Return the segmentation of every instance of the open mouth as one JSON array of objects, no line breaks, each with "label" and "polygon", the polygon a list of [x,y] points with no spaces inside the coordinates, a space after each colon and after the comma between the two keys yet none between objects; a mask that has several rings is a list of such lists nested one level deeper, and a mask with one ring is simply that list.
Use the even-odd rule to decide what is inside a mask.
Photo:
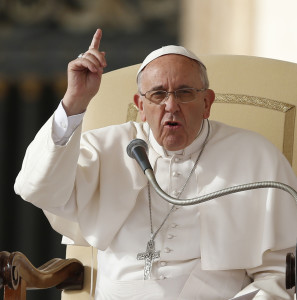
[{"label": "open mouth", "polygon": [[172,128],[175,128],[180,126],[180,123],[179,123],[175,121],[167,121],[165,124],[165,126],[168,126]]}]

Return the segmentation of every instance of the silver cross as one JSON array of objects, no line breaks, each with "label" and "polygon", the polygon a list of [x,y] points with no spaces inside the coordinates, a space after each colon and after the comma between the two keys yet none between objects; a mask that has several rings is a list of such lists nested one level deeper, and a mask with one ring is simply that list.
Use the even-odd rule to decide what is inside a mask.
[{"label": "silver cross", "polygon": [[146,252],[138,253],[137,256],[137,260],[145,260],[144,271],[144,280],[150,279],[151,275],[153,260],[160,257],[160,251],[155,251],[155,245],[154,240],[150,240],[147,244]]}]

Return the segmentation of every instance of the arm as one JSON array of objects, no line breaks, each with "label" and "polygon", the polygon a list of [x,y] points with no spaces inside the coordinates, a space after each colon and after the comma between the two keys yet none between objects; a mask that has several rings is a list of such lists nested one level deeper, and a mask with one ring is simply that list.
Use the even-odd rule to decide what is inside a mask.
[{"label": "arm", "polygon": [[260,289],[260,290],[254,299],[261,300],[286,300],[293,299],[294,289],[286,290],[285,281],[285,268],[286,254],[289,252],[294,252],[296,248],[287,249],[276,251],[266,251],[263,256],[263,261],[262,265],[257,267],[246,270],[248,275],[251,279],[252,283],[247,286],[239,293],[235,296],[243,295],[254,290]]},{"label": "arm", "polygon": [[[16,180],[15,187],[16,192],[29,201],[34,202],[43,202],[44,206],[48,198],[53,199],[59,199],[53,197],[53,193],[63,201],[67,201],[73,191],[79,151],[81,126],[79,126],[65,147],[61,147],[55,144],[55,135],[52,129],[53,119],[51,118],[42,128],[28,148],[26,154],[21,170]],[[62,104],[68,117],[79,114],[84,112],[93,97],[97,92],[100,86],[103,69],[106,65],[104,53],[98,51],[102,34],[101,30],[97,30],[93,38],[89,49],[83,56],[69,63],[68,68],[68,86]],[[67,140],[61,143],[65,144]]]}]

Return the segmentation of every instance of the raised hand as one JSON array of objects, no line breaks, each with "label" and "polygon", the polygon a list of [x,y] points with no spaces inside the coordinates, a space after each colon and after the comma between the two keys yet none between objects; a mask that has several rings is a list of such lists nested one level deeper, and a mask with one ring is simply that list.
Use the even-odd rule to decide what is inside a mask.
[{"label": "raised hand", "polygon": [[103,70],[106,66],[105,53],[99,51],[100,42],[102,37],[102,31],[99,28],[95,33],[89,48],[86,52],[68,64],[68,87],[62,102],[65,110],[68,116],[78,114],[84,112],[92,99],[98,91],[100,86]]}]

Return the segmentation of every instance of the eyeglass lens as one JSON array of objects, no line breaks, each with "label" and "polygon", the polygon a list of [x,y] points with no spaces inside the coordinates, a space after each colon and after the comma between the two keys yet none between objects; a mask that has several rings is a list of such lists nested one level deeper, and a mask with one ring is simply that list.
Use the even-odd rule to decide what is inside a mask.
[{"label": "eyeglass lens", "polygon": [[180,89],[172,92],[162,91],[154,91],[148,92],[146,93],[146,97],[150,100],[155,103],[160,103],[164,100],[168,98],[170,94],[174,94],[175,95],[175,99],[179,102],[189,102],[195,99],[195,98],[197,94],[197,90],[196,89],[192,89],[188,88],[190,89]]}]

